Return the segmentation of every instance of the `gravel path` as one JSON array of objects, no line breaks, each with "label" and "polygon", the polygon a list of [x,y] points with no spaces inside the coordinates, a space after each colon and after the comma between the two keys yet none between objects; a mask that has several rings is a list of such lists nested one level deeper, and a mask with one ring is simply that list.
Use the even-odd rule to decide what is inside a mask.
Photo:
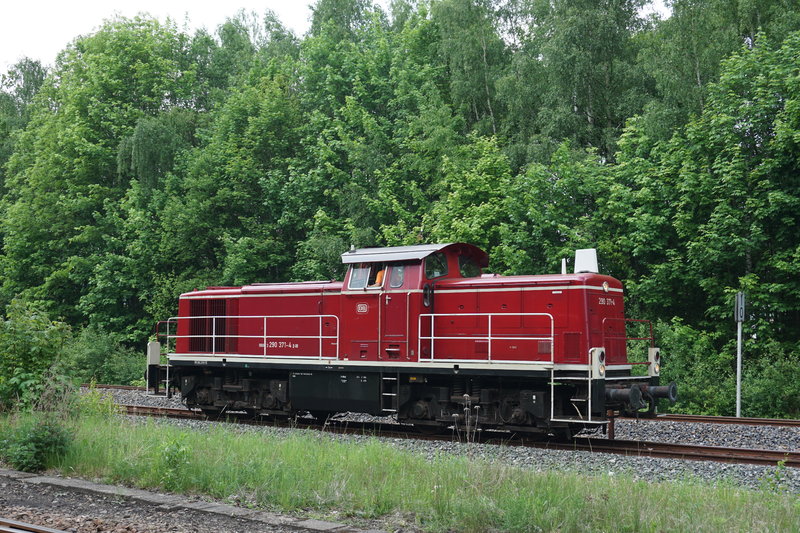
[{"label": "gravel path", "polygon": [[[185,509],[174,509],[167,505],[160,506],[131,501],[121,498],[92,494],[87,494],[63,488],[29,484],[18,480],[4,478],[0,483],[0,516],[10,519],[66,531],[82,533],[110,532],[115,533],[159,533],[167,531],[179,533],[252,533],[265,531],[265,524],[234,517],[217,516],[202,512]],[[269,531],[283,532],[298,531],[294,528],[278,528],[270,527]]]},{"label": "gravel path", "polygon": [[[776,485],[781,489],[800,495],[800,472],[796,469],[695,461],[642,457],[631,457],[583,452],[577,452],[442,441],[419,441],[411,439],[379,438],[394,447],[422,454],[429,458],[438,456],[458,454],[541,471],[548,470],[570,471],[587,474],[616,475],[630,475],[634,478],[655,481],[689,480],[701,483],[730,484],[755,489]],[[800,450],[800,429],[785,427],[709,424],[682,422],[661,422],[649,420],[617,420],[616,425],[617,439],[642,440],[731,447]],[[180,398],[147,397],[142,391],[109,390],[119,403],[168,407],[181,407]],[[166,420],[162,422],[202,430],[217,422],[181,420]],[[276,432],[303,431],[282,428],[252,426],[242,430]],[[329,434],[329,438],[359,442],[372,437]],[[352,415],[353,419],[364,419],[365,415]]]}]

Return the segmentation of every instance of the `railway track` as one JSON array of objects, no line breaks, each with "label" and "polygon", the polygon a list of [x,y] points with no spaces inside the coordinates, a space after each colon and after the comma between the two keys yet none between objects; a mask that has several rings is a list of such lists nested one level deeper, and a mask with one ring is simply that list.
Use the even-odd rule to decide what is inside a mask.
[{"label": "railway track", "polygon": [[[534,440],[527,436],[523,438],[504,432],[487,431],[475,433],[473,440],[481,442],[496,442],[512,446],[526,446],[545,449],[574,450],[615,454],[628,456],[670,458],[687,460],[753,464],[765,466],[774,466],[780,463],[788,467],[800,468],[800,452],[794,452],[709,446],[687,445],[641,441],[613,440],[585,437],[579,437],[567,442],[548,440]],[[418,433],[411,427],[398,424],[377,424],[373,423],[331,420],[320,422],[303,419],[285,420],[274,418],[264,421],[255,420],[244,415],[229,412],[225,420],[248,424],[323,430],[345,434],[370,434],[391,438],[408,438],[434,440],[457,437],[456,433],[449,435],[425,435]],[[129,415],[208,420],[200,411],[136,406],[125,406]]]},{"label": "railway track", "polygon": [[792,419],[749,418],[745,417],[733,417],[702,415],[670,414],[659,415],[653,420],[662,421],[687,422],[725,424],[732,424],[762,426],[800,427],[800,420]]},{"label": "railway track", "polygon": [[21,533],[25,532],[30,533],[67,533],[64,531],[27,523],[15,521],[0,517],[0,533]]}]

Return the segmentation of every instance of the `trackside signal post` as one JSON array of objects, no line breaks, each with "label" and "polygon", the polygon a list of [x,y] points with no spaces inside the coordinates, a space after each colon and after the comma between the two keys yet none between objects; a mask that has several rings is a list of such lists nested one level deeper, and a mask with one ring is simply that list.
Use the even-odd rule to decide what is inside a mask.
[{"label": "trackside signal post", "polygon": [[736,292],[734,315],[737,325],[737,371],[736,394],[736,417],[741,417],[741,384],[742,362],[742,325],[745,315],[745,296],[743,292]]}]

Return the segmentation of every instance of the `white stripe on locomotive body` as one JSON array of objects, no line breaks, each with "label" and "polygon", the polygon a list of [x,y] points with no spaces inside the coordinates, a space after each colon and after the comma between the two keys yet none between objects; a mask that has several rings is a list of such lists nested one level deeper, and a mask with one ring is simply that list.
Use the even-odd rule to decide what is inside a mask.
[{"label": "white stripe on locomotive body", "polygon": [[[211,299],[234,298],[279,297],[305,297],[325,295],[353,295],[376,294],[382,292],[415,293],[422,293],[422,290],[405,290],[401,289],[389,290],[372,289],[361,291],[323,291],[307,293],[245,293],[223,294],[181,295],[179,299]],[[481,293],[498,292],[518,292],[581,290],[596,290],[606,292],[603,286],[579,285],[568,285],[564,286],[520,287],[484,288],[450,289],[446,287],[437,287],[441,294],[450,293],[460,293],[477,292]],[[624,293],[622,288],[608,288],[607,292]]]},{"label": "white stripe on locomotive body", "polygon": [[[517,363],[471,360],[409,361],[383,360],[376,360],[368,361],[327,358],[322,359],[317,356],[265,356],[230,354],[185,354],[169,353],[169,361],[230,363],[243,363],[252,364],[265,363],[281,365],[287,365],[301,364],[306,365],[348,367],[357,368],[361,367],[390,366],[411,370],[438,369],[452,369],[456,363],[460,370],[486,369],[499,370],[543,370],[586,371],[592,365],[584,364],[554,364],[548,361],[521,361]],[[631,370],[632,365],[608,365],[606,371]]]}]

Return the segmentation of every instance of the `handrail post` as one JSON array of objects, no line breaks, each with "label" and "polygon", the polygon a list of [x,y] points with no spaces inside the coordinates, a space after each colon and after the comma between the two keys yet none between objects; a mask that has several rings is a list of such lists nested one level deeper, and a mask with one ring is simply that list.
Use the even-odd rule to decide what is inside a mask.
[{"label": "handrail post", "polygon": [[216,355],[216,350],[215,352],[216,346],[216,319],[217,318],[213,317],[211,318],[212,322],[212,355]]},{"label": "handrail post", "polygon": [[322,353],[323,340],[322,339],[322,321],[323,315],[319,315],[319,359],[322,359],[323,354]]},{"label": "handrail post", "polygon": [[432,312],[430,315],[431,320],[430,329],[431,356],[430,358],[432,362],[435,358],[435,354],[434,349],[435,344],[434,325],[434,317]]},{"label": "handrail post", "polygon": [[265,315],[263,318],[263,346],[264,350],[263,351],[263,355],[266,356],[267,354],[267,318]]},{"label": "handrail post", "polygon": [[492,358],[492,314],[488,314],[488,338],[487,336],[488,344],[488,361],[491,362]]},{"label": "handrail post", "polygon": [[418,342],[417,350],[419,361],[427,360],[432,360],[433,357],[431,353],[427,357],[423,357],[422,342],[424,340],[428,340],[431,347],[432,347],[432,339],[430,335],[426,336],[423,335],[423,320],[430,316],[427,314],[420,314],[418,318],[418,336],[417,334]]}]

